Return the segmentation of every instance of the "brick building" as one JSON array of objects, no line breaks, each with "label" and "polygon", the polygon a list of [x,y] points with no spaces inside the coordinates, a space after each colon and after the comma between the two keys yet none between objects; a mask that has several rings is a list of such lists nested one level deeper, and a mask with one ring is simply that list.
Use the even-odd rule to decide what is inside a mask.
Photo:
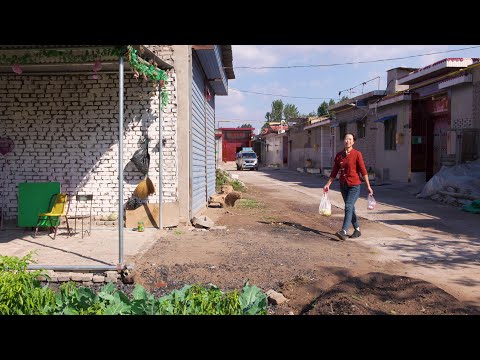
[{"label": "brick building", "polygon": [[[20,182],[60,181],[62,192],[73,193],[94,193],[93,214],[97,218],[118,212],[118,191],[119,83],[118,58],[108,46],[74,46],[46,49],[46,46],[0,46],[0,136],[12,139],[15,145],[13,152],[1,156],[3,205],[6,210],[6,219],[14,219],[17,215],[17,187]],[[234,79],[233,70],[223,68],[232,65],[231,47],[227,45],[144,45],[136,48],[166,73],[168,79],[164,83],[164,93],[168,94],[168,101],[162,109],[162,184],[159,183],[159,122],[159,82],[137,75],[125,57],[125,73],[123,81],[124,115],[123,155],[124,173],[123,197],[127,200],[143,176],[129,160],[140,147],[143,136],[148,134],[151,160],[149,175],[158,190],[162,191],[163,202],[172,204],[177,221],[186,222],[205,208],[209,196],[214,192],[215,174],[215,157],[214,121],[215,95],[228,95],[228,79]],[[158,193],[148,200],[158,204]],[[18,59],[18,65],[12,59]]]},{"label": "brick building", "polygon": [[345,100],[329,107],[335,114],[336,119],[333,123],[337,136],[337,152],[343,148],[343,134],[350,131],[357,135],[356,148],[363,152],[367,168],[374,169],[377,183],[391,180],[405,182],[425,183],[445,165],[449,166],[463,162],[477,160],[480,156],[480,63],[478,58],[446,58],[419,69],[406,68],[402,67],[391,69],[387,72],[387,90],[375,91]]}]

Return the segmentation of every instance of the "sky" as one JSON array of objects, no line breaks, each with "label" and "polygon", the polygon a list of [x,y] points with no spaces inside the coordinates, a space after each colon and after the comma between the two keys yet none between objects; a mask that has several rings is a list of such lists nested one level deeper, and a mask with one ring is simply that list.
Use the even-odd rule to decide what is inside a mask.
[{"label": "sky", "polygon": [[[229,81],[228,96],[215,96],[217,127],[237,127],[246,123],[252,124],[257,133],[265,121],[265,114],[271,110],[271,103],[275,100],[281,99],[284,104],[294,104],[301,114],[307,115],[311,112],[316,112],[321,103],[333,99],[338,103],[340,90],[342,96],[354,97],[373,90],[385,90],[386,84],[387,70],[398,67],[420,68],[445,58],[472,57],[480,57],[480,46],[475,45],[305,45],[232,45],[233,61],[235,79]],[[352,62],[367,62],[367,63],[309,67],[246,69],[239,67],[262,67],[341,64]],[[403,58],[410,56],[415,56],[410,58],[382,61],[377,60],[396,58]],[[316,99],[295,98],[293,97],[320,98]],[[451,50],[470,48],[458,51]],[[274,95],[291,96],[282,97]]]}]

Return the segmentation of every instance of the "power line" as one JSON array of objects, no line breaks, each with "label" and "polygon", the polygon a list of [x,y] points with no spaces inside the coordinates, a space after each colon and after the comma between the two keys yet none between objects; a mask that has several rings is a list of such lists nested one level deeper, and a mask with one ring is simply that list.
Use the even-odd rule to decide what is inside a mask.
[{"label": "power line", "polygon": [[381,62],[388,61],[405,59],[424,56],[446,53],[454,52],[471,49],[479,48],[480,46],[473,46],[464,48],[450,50],[434,52],[422,54],[391,58],[379,59],[375,60],[355,61],[342,63],[322,64],[299,65],[285,66],[265,66],[257,67],[247,66],[225,67],[223,68],[244,69],[272,69],[295,68],[322,67],[327,67],[349,65],[371,63]]},{"label": "power line", "polygon": [[255,91],[249,91],[237,89],[230,87],[231,90],[235,90],[236,91],[250,93],[262,95],[266,95],[279,97],[294,98],[304,99],[319,100],[330,100],[334,98],[316,97],[304,97],[294,96],[282,95],[267,93],[253,92]]},{"label": "power line", "polygon": [[[266,120],[239,120],[231,119],[229,120],[215,120],[218,122],[242,122],[246,123],[255,122],[269,122]],[[216,115],[217,118],[220,116]]]}]

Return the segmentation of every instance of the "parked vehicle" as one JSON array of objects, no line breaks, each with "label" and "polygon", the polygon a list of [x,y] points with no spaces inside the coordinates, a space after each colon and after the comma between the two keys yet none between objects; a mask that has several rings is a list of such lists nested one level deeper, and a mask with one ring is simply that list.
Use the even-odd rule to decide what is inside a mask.
[{"label": "parked vehicle", "polygon": [[258,158],[256,153],[252,151],[241,151],[236,154],[236,162],[237,170],[251,169],[258,170]]}]

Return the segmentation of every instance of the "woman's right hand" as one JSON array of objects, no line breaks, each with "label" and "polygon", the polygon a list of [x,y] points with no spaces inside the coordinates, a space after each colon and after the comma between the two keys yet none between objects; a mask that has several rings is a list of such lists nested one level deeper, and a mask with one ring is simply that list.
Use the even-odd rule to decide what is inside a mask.
[{"label": "woman's right hand", "polygon": [[325,185],[323,189],[324,193],[327,193],[329,190],[329,186],[327,185]]}]

